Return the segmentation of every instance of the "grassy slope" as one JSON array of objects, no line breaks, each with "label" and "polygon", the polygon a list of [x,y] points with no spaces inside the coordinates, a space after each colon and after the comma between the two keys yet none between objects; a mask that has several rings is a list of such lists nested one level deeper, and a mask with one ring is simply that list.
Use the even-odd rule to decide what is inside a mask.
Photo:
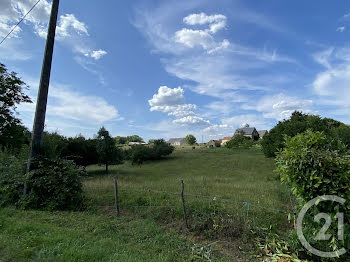
[{"label": "grassy slope", "polygon": [[[264,157],[261,152],[252,150],[235,151],[223,149],[197,149],[177,149],[169,159],[145,164],[140,167],[132,166],[128,163],[110,168],[112,174],[118,174],[122,217],[117,219],[113,215],[114,191],[111,177],[101,176],[105,168],[97,166],[88,167],[88,172],[94,176],[85,181],[85,190],[89,199],[89,211],[81,212],[58,212],[52,213],[41,211],[20,211],[12,209],[0,209],[0,261],[155,261],[189,261],[193,242],[202,241],[195,238],[185,239],[175,232],[170,225],[181,221],[181,202],[178,194],[180,190],[180,180],[184,178],[186,194],[208,196],[208,198],[186,197],[190,217],[195,213],[205,213],[209,216],[214,213],[220,212],[245,214],[247,208],[242,208],[241,202],[245,201],[258,206],[249,208],[249,218],[254,218],[254,223],[284,225],[284,216],[259,208],[264,206],[282,209],[287,208],[289,196],[286,191],[274,177],[273,171],[273,161]],[[228,198],[234,202],[213,202],[212,196]],[[148,206],[170,206],[170,208],[149,208]],[[226,260],[223,254],[222,261]]]}]

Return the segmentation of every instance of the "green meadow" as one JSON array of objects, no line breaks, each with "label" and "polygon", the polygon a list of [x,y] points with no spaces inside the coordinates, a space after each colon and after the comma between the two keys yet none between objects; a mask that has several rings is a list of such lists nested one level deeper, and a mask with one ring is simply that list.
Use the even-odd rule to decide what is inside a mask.
[{"label": "green meadow", "polygon": [[[196,148],[186,147],[176,149],[174,153],[166,159],[145,163],[141,166],[133,166],[128,161],[121,165],[111,166],[109,176],[104,175],[104,166],[89,166],[87,169],[89,176],[83,179],[86,198],[86,210],[79,212],[22,211],[11,208],[0,209],[0,261],[211,261],[249,261],[256,250],[250,235],[251,229],[269,228],[282,236],[292,227],[287,218],[293,204],[288,189],[282,185],[274,171],[274,160],[265,158],[259,149],[242,150],[232,150],[224,148]],[[118,178],[118,186],[121,217],[115,217],[113,176]],[[189,227],[185,227],[181,195],[181,180],[184,180],[184,196]]]}]

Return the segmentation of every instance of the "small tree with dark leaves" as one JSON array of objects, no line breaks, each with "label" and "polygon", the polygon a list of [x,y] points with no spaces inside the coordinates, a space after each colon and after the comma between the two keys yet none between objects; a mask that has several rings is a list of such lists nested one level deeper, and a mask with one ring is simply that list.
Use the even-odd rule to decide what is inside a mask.
[{"label": "small tree with dark leaves", "polygon": [[108,169],[109,165],[114,164],[121,164],[123,159],[122,158],[122,152],[116,147],[116,143],[115,139],[111,137],[108,131],[103,127],[98,131],[97,142],[97,150],[99,157],[99,162],[105,165],[106,174],[108,174]]}]

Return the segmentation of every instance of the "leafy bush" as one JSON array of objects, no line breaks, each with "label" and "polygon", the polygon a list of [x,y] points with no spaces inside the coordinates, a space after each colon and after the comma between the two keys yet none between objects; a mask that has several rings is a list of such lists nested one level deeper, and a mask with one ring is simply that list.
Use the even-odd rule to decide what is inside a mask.
[{"label": "leafy bush", "polygon": [[[23,153],[17,156],[11,155],[5,151],[0,151],[0,206],[13,205],[25,208],[29,208],[51,210],[77,210],[83,208],[83,191],[80,176],[85,174],[72,161],[57,159],[50,159],[44,158],[36,160],[32,162],[33,170],[25,177],[26,167],[26,159],[28,150],[26,148]],[[23,196],[23,190],[25,181],[27,183],[28,191],[27,195]]]},{"label": "leafy bush", "polygon": [[[304,133],[291,137],[285,137],[285,148],[278,153],[276,160],[278,173],[279,172],[282,182],[289,184],[291,186],[293,194],[297,197],[301,205],[317,197],[325,195],[335,195],[346,200],[344,207],[340,204],[329,204],[326,200],[316,204],[310,212],[314,215],[320,213],[325,213],[334,218],[337,212],[343,211],[345,215],[344,220],[345,224],[349,226],[350,218],[349,214],[350,208],[350,158],[344,144],[338,140],[331,140],[322,132],[313,132],[309,130]],[[323,251],[325,247],[330,251],[336,250],[338,247],[343,246],[347,243],[349,246],[350,230],[348,226],[345,227],[345,240],[340,241],[335,238],[338,229],[332,224],[328,232],[333,233],[333,237],[330,242],[317,243],[317,241],[309,242],[315,246],[323,244]],[[305,236],[314,236],[320,229],[320,225],[314,222],[312,216],[303,221],[307,224]]]},{"label": "leafy bush", "polygon": [[304,133],[298,135],[292,138],[286,136],[285,148],[279,152],[276,159],[277,165],[277,169],[280,174],[282,182],[289,183],[291,186],[294,194],[299,198],[307,202],[315,197],[327,194],[336,194],[340,197],[350,200],[350,160],[346,153],[346,148],[342,142],[335,140],[331,141],[321,132],[313,132],[309,130]]},{"label": "leafy bush", "polygon": [[144,161],[151,160],[157,160],[161,159],[166,156],[171,154],[174,150],[174,147],[165,142],[162,138],[158,140],[154,140],[152,146],[140,145],[136,145],[132,146],[127,155],[129,155],[132,162],[132,164],[136,164],[141,165]]},{"label": "leafy bush", "polygon": [[23,153],[17,156],[12,155],[6,150],[0,150],[0,206],[11,204],[16,204],[19,200],[23,194],[24,176],[26,168],[26,159],[28,150],[23,150],[22,149]]},{"label": "leafy bush", "polygon": [[243,134],[236,134],[232,139],[225,144],[225,147],[230,148],[248,148],[252,147],[255,143],[252,139],[249,138],[244,136]]},{"label": "leafy bush", "polygon": [[23,207],[28,208],[51,210],[80,210],[83,206],[83,193],[82,184],[80,176],[85,175],[83,171],[76,166],[72,161],[58,159],[54,160],[52,159],[42,158],[32,161],[33,169],[26,178],[28,189],[28,194],[21,199]]},{"label": "leafy bush", "polygon": [[265,135],[262,141],[262,145],[264,154],[268,157],[275,157],[278,150],[284,147],[284,135],[292,137],[309,129],[313,131],[319,131],[330,137],[336,137],[349,145],[350,145],[350,128],[343,128],[337,132],[336,129],[345,124],[329,118],[322,118],[318,116],[314,115],[310,115],[304,114],[300,112],[295,111],[291,116],[291,118],[278,123],[275,127],[271,129],[269,133]]},{"label": "leafy bush", "polygon": [[190,134],[186,136],[185,139],[186,143],[190,145],[194,145],[196,143],[196,139],[195,136],[194,136],[191,134]]}]

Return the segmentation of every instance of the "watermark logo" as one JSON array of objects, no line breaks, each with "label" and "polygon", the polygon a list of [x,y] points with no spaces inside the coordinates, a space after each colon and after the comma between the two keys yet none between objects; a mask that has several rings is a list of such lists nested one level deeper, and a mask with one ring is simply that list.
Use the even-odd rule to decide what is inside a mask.
[{"label": "watermark logo", "polygon": [[[310,208],[315,205],[322,201],[330,201],[340,203],[342,206],[346,200],[340,197],[333,195],[323,195],[325,196],[320,196],[313,199],[308,202],[304,206],[301,210],[298,216],[296,225],[296,229],[298,237],[304,247],[313,254],[322,257],[332,258],[333,257],[338,257],[346,253],[345,247],[340,249],[330,252],[322,251],[315,248],[307,241],[303,233],[303,223],[304,217]],[[332,236],[326,233],[332,223],[332,218],[329,214],[325,213],[319,213],[314,217],[314,221],[320,223],[323,219],[325,222],[321,229],[316,235],[314,239],[318,241],[325,241],[329,240]],[[338,229],[337,236],[338,240],[344,240],[344,213],[340,212],[336,214],[335,219],[338,224]]]}]

